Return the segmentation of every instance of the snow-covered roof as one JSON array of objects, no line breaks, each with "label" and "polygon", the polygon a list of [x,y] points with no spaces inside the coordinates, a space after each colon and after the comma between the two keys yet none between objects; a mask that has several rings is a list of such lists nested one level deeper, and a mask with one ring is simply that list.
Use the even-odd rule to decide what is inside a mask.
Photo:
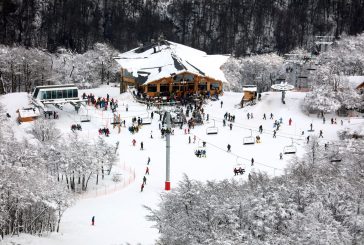
[{"label": "snow-covered roof", "polygon": [[19,111],[18,112],[20,117],[23,118],[36,117],[40,116],[40,112],[39,112],[38,108],[22,108],[24,109],[19,109]]},{"label": "snow-covered roof", "polygon": [[248,92],[256,92],[257,90],[257,86],[253,85],[244,85],[243,88],[243,92],[247,91]]},{"label": "snow-covered roof", "polygon": [[165,77],[169,77],[184,72],[189,72],[201,76],[211,77],[211,78],[225,82],[227,81],[220,67],[225,63],[229,56],[225,55],[208,55],[204,52],[184,45],[168,41],[160,41],[159,43],[155,43],[128,51],[119,55],[115,59],[121,67],[127,70],[133,74],[141,84],[148,83],[158,80]]},{"label": "snow-covered roof", "polygon": [[349,83],[349,87],[350,86],[354,89],[355,89],[361,84],[364,82],[364,76],[348,76],[344,77],[347,78]]}]

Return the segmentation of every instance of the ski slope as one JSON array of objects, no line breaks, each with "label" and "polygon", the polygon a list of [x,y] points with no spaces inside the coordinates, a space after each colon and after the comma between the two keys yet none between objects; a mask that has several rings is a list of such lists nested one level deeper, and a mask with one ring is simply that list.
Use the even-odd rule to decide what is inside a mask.
[{"label": "ski slope", "polygon": [[[261,101],[254,106],[239,108],[239,103],[243,94],[227,92],[217,101],[209,101],[204,108],[211,119],[202,126],[195,126],[188,135],[178,128],[171,137],[171,183],[172,191],[185,172],[190,178],[203,181],[236,178],[246,181],[249,171],[265,171],[271,176],[280,175],[294,155],[284,155],[282,161],[278,158],[284,147],[293,143],[297,148],[297,156],[303,155],[307,135],[318,135],[321,129],[325,138],[319,140],[321,144],[337,139],[337,131],[346,127],[356,128],[363,127],[363,119],[357,118],[341,118],[332,115],[326,115],[326,125],[315,115],[308,115],[303,113],[299,107],[306,93],[294,92],[287,92],[285,106],[281,102],[281,94],[277,92],[263,93]],[[57,245],[80,244],[154,244],[158,236],[158,229],[152,228],[153,224],[145,220],[147,212],[142,205],[156,207],[164,190],[165,172],[165,140],[159,132],[159,115],[155,114],[151,125],[145,125],[137,134],[132,134],[127,130],[133,116],[147,117],[152,110],[147,111],[146,106],[134,102],[130,94],[119,94],[119,88],[105,86],[100,88],[82,91],[104,97],[108,94],[119,101],[118,111],[122,119],[126,120],[127,128],[122,128],[120,134],[111,127],[112,117],[111,111],[101,111],[91,107],[83,108],[78,115],[71,106],[64,106],[63,110],[54,109],[59,113],[59,119],[54,121],[65,137],[71,132],[70,128],[71,124],[80,123],[80,115],[90,115],[91,122],[82,124],[83,130],[78,133],[87,140],[97,140],[99,127],[109,126],[111,132],[110,137],[105,138],[111,145],[119,141],[119,160],[116,164],[119,168],[125,164],[135,171],[135,180],[126,186],[106,194],[100,192],[87,197],[82,197],[70,208],[66,211],[61,223],[60,233],[54,233],[41,237],[25,235],[5,239],[4,244],[53,244]],[[27,98],[25,93],[2,95],[0,100],[12,116],[14,130],[18,140],[24,137],[30,139],[31,122],[18,125],[15,121],[15,110],[27,105]],[[253,137],[257,136],[259,124],[263,126],[260,144],[243,145],[243,138],[249,136],[251,128]],[[236,117],[231,130],[221,124],[226,111]],[[148,157],[152,158],[149,167],[150,171],[144,191],[140,193],[140,188],[147,164]],[[204,140],[206,144],[207,157],[197,158],[193,152],[201,145]],[[244,165],[247,172],[243,175],[234,177],[233,168],[238,165]],[[282,117],[283,123],[277,133],[277,138],[273,138],[273,123]],[[218,135],[206,135],[206,128],[214,125],[213,119],[218,129]],[[330,124],[330,117],[336,117],[338,124]],[[312,122],[315,132],[307,132]],[[91,216],[95,216],[95,226],[91,226]],[[247,119],[247,113],[253,113],[254,119]],[[144,150],[140,150],[140,141],[144,142]],[[227,144],[231,144],[231,152],[227,152]],[[254,166],[249,163],[252,157],[255,161]],[[288,125],[289,117],[293,120],[292,125]],[[131,145],[134,138],[137,142],[135,146]],[[266,113],[267,120],[263,120],[263,113]],[[271,112],[275,120],[269,119]],[[192,142],[187,142],[190,135]],[[192,143],[195,134],[196,142]],[[220,103],[221,99],[223,103],[222,109]],[[340,126],[340,120],[345,124]]]}]

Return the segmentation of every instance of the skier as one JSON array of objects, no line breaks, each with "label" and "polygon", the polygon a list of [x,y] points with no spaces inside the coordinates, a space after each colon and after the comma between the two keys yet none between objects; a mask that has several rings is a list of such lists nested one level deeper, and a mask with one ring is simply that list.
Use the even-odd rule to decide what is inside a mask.
[{"label": "skier", "polygon": [[292,123],[292,119],[290,117],[289,121],[289,125],[290,127]]},{"label": "skier", "polygon": [[151,130],[150,138],[153,139],[152,131]]},{"label": "skier", "polygon": [[94,226],[95,222],[95,216],[92,216],[92,226]]},{"label": "skier", "polygon": [[319,139],[320,137],[323,138],[323,132],[324,131],[320,130]]},{"label": "skier", "polygon": [[306,140],[307,138],[307,145],[309,142],[310,136],[307,136]]},{"label": "skier", "polygon": [[226,126],[226,122],[224,118],[223,120],[223,126],[225,127]]},{"label": "skier", "polygon": [[231,145],[229,143],[227,146],[227,152],[230,152],[231,150]]},{"label": "skier", "polygon": [[139,149],[143,150],[143,142],[140,143],[141,148]]},{"label": "skier", "polygon": [[250,113],[250,118],[253,119],[253,113]]},{"label": "skier", "polygon": [[252,158],[251,161],[251,166],[254,166],[254,158]]},{"label": "skier", "polygon": [[259,131],[262,135],[263,129],[262,125],[261,124],[259,127]]},{"label": "skier", "polygon": [[270,114],[270,119],[273,119],[273,113]]},{"label": "skier", "polygon": [[221,109],[223,105],[223,101],[220,102],[221,107]]},{"label": "skier", "polygon": [[150,157],[148,157],[147,165],[149,165],[150,161]]},{"label": "skier", "polygon": [[273,133],[273,138],[276,138],[276,130],[274,130]]},{"label": "skier", "polygon": [[189,135],[189,145],[191,142],[191,137]]},{"label": "skier", "polygon": [[154,112],[151,112],[151,118],[152,120],[154,116]]},{"label": "skier", "polygon": [[247,113],[247,118],[249,121],[250,117],[250,113]]},{"label": "skier", "polygon": [[144,187],[144,183],[142,183],[141,188],[141,192],[143,192]]},{"label": "skier", "polygon": [[145,174],[148,174],[149,176],[149,168],[147,166]]},{"label": "skier", "polygon": [[310,131],[314,130],[313,129],[313,126],[311,122],[310,127]]},{"label": "skier", "polygon": [[264,112],[263,116],[263,120],[266,120],[266,114]]},{"label": "skier", "polygon": [[128,112],[128,104],[126,104],[126,112]]},{"label": "skier", "polygon": [[325,124],[325,120],[326,120],[324,116],[322,119],[323,120],[323,124]]},{"label": "skier", "polygon": [[143,184],[146,185],[146,177],[144,175],[143,180]]},{"label": "skier", "polygon": [[325,143],[324,146],[324,147],[326,151],[328,147],[328,143]]},{"label": "skier", "polygon": [[283,154],[281,153],[278,155],[280,156],[280,160],[283,160]]},{"label": "skier", "polygon": [[232,130],[232,126],[233,126],[231,122],[229,126],[230,128],[230,130]]},{"label": "skier", "polygon": [[135,146],[136,142],[136,140],[134,138],[132,141],[133,146]]}]

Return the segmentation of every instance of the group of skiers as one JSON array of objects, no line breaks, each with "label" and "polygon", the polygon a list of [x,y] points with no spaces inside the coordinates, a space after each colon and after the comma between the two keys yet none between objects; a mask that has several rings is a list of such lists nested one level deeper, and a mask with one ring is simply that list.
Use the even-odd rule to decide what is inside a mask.
[{"label": "group of skiers", "polygon": [[147,164],[145,172],[145,174],[143,177],[141,187],[141,191],[142,193],[145,187],[146,183],[147,180],[145,175],[148,175],[151,173],[149,171],[150,157],[148,157]]},{"label": "group of skiers", "polygon": [[110,133],[110,130],[108,128],[104,127],[105,128],[100,128],[98,131],[99,135],[103,135],[103,134],[108,137]]},{"label": "group of skiers", "polygon": [[110,99],[110,98],[109,94],[106,95],[106,99],[105,97],[98,97],[96,100],[94,95],[91,93],[87,95],[85,94],[87,93],[83,93],[82,97],[83,99],[87,99],[87,104],[90,105],[94,105],[96,109],[97,108],[107,110],[109,105],[111,109],[114,113],[115,112],[117,107],[118,107],[118,100],[117,100],[113,98]]},{"label": "group of skiers", "polygon": [[49,118],[53,117],[53,119],[58,119],[59,117],[58,113],[55,111],[44,111],[44,118],[46,119],[48,115],[48,119],[51,119]]}]

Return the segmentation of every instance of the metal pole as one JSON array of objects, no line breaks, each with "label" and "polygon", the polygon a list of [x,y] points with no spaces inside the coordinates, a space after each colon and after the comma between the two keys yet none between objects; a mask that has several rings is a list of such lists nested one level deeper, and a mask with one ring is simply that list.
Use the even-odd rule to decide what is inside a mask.
[{"label": "metal pole", "polygon": [[166,122],[167,126],[166,133],[166,177],[165,186],[165,190],[168,191],[171,189],[170,180],[170,141],[171,125],[170,118],[170,114],[167,110],[166,115]]}]

